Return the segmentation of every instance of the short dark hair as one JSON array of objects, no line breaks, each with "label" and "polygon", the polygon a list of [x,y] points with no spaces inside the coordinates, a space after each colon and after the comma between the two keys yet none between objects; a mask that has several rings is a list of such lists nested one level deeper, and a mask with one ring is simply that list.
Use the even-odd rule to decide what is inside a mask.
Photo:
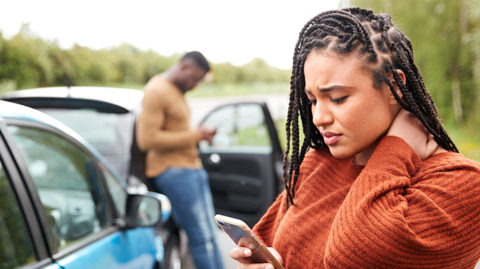
[{"label": "short dark hair", "polygon": [[192,52],[188,52],[183,55],[180,61],[183,61],[187,59],[193,60],[195,64],[202,69],[207,72],[211,70],[211,68],[207,60],[203,54],[198,51],[190,51]]}]

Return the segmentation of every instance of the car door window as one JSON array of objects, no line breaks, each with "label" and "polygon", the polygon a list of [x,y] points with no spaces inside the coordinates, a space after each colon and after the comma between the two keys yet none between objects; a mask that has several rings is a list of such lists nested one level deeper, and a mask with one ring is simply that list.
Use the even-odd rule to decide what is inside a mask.
[{"label": "car door window", "polygon": [[200,143],[200,152],[207,152],[217,150],[232,151],[239,152],[237,151],[262,152],[269,153],[272,149],[272,145],[262,109],[258,104],[252,104],[244,103],[225,106],[221,107],[209,114],[207,118],[202,123],[202,125],[208,127],[216,129],[217,133],[214,138],[211,144],[204,142]]},{"label": "car door window", "polygon": [[100,166],[106,180],[107,186],[111,195],[116,208],[118,213],[122,216],[124,216],[125,215],[126,205],[127,194],[124,187],[122,185],[119,181],[104,165]]},{"label": "car door window", "polygon": [[12,190],[1,163],[0,164],[0,268],[15,268],[27,265],[35,261],[34,252],[27,228],[20,209]]},{"label": "car door window", "polygon": [[50,227],[55,240],[49,244],[52,250],[60,250],[79,240],[95,234],[108,227],[111,222],[107,211],[106,200],[101,188],[97,171],[93,160],[80,148],[63,137],[44,130],[20,126],[9,126],[9,130],[13,136],[18,148],[23,156],[28,171],[33,181],[44,209],[50,221]]}]

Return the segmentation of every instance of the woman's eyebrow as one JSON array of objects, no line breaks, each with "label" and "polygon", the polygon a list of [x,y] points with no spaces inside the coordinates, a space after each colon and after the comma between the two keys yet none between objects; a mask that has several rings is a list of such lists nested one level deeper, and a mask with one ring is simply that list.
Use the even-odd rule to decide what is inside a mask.
[{"label": "woman's eyebrow", "polygon": [[329,92],[335,90],[343,89],[346,87],[338,85],[334,85],[329,87],[324,88],[320,88],[319,91],[322,92]]},{"label": "woman's eyebrow", "polygon": [[[324,88],[319,88],[318,91],[321,92],[330,92],[335,90],[339,90],[343,89],[350,88],[350,87],[338,85],[334,85]],[[307,95],[312,95],[312,94],[309,90],[305,88],[304,90]]]}]

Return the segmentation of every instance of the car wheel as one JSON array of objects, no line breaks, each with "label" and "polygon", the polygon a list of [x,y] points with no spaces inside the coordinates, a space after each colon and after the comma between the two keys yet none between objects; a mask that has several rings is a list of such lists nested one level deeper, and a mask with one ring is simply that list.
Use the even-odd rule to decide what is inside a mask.
[{"label": "car wheel", "polygon": [[165,245],[164,267],[166,269],[181,269],[182,267],[182,260],[180,248],[179,240],[177,235],[171,235],[167,242],[166,247]]}]

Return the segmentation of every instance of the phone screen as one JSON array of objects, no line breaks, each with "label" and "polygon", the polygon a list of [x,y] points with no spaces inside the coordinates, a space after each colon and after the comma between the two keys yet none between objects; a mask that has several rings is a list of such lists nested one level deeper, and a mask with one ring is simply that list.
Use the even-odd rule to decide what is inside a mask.
[{"label": "phone screen", "polygon": [[249,238],[249,235],[243,229],[236,225],[234,225],[217,220],[218,224],[221,225],[224,230],[231,238],[237,245],[241,238]]},{"label": "phone screen", "polygon": [[220,215],[216,215],[215,218],[218,224],[228,235],[236,245],[243,244],[241,245],[254,244],[256,249],[253,251],[251,259],[257,262],[265,262],[270,261],[274,265],[276,269],[283,269],[283,267],[263,244],[254,234],[247,224],[240,220]]}]

